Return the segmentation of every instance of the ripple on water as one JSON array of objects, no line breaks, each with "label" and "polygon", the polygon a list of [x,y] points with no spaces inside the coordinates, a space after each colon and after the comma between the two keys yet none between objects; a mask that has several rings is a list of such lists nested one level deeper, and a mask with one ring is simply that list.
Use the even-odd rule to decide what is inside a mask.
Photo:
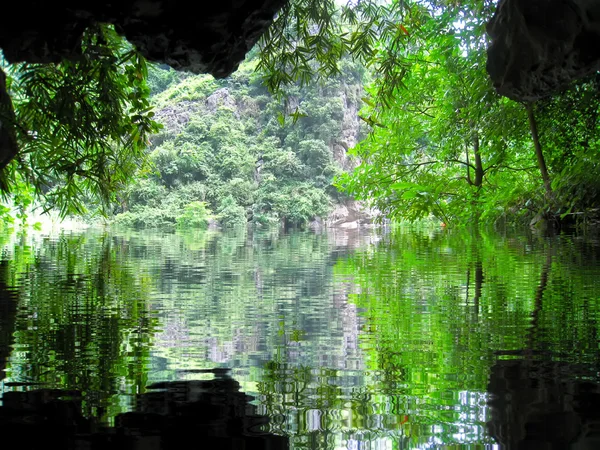
[{"label": "ripple on water", "polygon": [[[258,235],[133,233],[128,235],[90,232],[53,235],[5,236],[0,269],[0,361],[4,376],[4,392],[27,392],[44,388],[80,392],[82,414],[107,424],[134,408],[151,383],[170,381],[210,381],[203,369],[231,368],[230,375],[258,412],[270,420],[261,427],[288,437],[290,448],[475,448],[515,445],[526,439],[544,445],[561,433],[580,445],[591,445],[598,420],[592,407],[599,394],[598,346],[600,269],[599,244],[572,237],[548,238],[436,232],[401,232],[365,237],[302,233]],[[540,426],[547,410],[561,419],[554,434]]]}]

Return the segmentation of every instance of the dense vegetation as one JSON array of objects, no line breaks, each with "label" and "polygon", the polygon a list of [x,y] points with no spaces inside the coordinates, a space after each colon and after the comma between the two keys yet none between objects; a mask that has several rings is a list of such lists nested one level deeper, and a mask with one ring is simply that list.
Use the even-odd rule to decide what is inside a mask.
[{"label": "dense vegetation", "polygon": [[[10,109],[10,101],[0,100],[0,129],[12,131],[19,150],[14,159],[0,162],[0,186],[5,194],[12,193],[11,199],[22,219],[34,200],[40,202],[43,209],[58,209],[62,215],[83,213],[88,207],[106,209],[115,201],[116,195],[130,180],[144,160],[147,139],[160,128],[153,119],[146,80],[146,63],[143,57],[110,27],[102,26],[87,31],[83,37],[81,58],[75,62],[64,61],[60,64],[20,64],[6,65],[0,57],[0,79],[5,71],[6,85],[14,106],[14,115]],[[10,219],[10,209],[4,206],[0,212],[6,220]]]},{"label": "dense vegetation", "polygon": [[[149,106],[145,62],[107,27],[89,31],[84,40],[83,61],[52,66],[23,65],[6,68],[8,85],[15,104],[15,119],[3,112],[2,121],[14,121],[21,152],[2,172],[2,185],[24,212],[35,194],[50,207],[58,206],[63,214],[78,212],[102,199],[102,210],[119,214],[116,222],[134,226],[205,226],[213,218],[228,227],[246,223],[304,225],[326,214],[343,195],[355,196],[396,220],[436,219],[454,226],[476,221],[548,224],[568,219],[595,220],[598,215],[598,79],[585,80],[541,103],[522,105],[497,96],[485,72],[485,25],[496,6],[491,0],[354,2],[342,7],[334,1],[294,0],[283,10],[246,63],[229,80],[219,81],[153,67],[148,75],[160,121],[167,126],[149,141],[147,137],[158,129]],[[367,83],[366,105],[360,116],[373,132],[352,151],[361,165],[349,174],[340,170],[339,147],[349,104],[358,105],[361,83]],[[343,194],[331,188],[332,179]]]},{"label": "dense vegetation", "polygon": [[458,8],[446,8],[441,17],[432,13],[421,26],[420,33],[402,53],[407,64],[400,89],[392,97],[382,98],[376,82],[369,88],[372,98],[363,113],[372,120],[373,130],[370,137],[353,150],[363,163],[352,173],[340,177],[338,185],[352,194],[373,204],[392,218],[414,220],[433,216],[447,224],[460,225],[479,221],[490,222],[529,223],[546,226],[567,220],[588,221],[597,217],[599,184],[598,149],[598,78],[586,80],[546,101],[525,105],[497,96],[485,71],[485,51],[484,26],[489,17],[485,9],[464,5]]},{"label": "dense vegetation", "polygon": [[245,225],[248,221],[260,225],[283,224],[287,226],[302,226],[318,218],[325,218],[335,203],[342,198],[332,186],[332,179],[346,162],[345,148],[357,142],[360,126],[357,115],[365,70],[349,61],[344,61],[342,73],[319,86],[286,88],[287,103],[283,108],[280,101],[269,93],[255,72],[257,58],[250,57],[231,78],[218,82],[209,76],[179,74],[172,70],[155,67],[150,69],[150,81],[158,119],[164,126],[163,130],[152,138],[148,153],[154,169],[144,177],[139,177],[120,197],[121,204],[115,222],[136,227],[204,227],[213,218],[226,227]]}]

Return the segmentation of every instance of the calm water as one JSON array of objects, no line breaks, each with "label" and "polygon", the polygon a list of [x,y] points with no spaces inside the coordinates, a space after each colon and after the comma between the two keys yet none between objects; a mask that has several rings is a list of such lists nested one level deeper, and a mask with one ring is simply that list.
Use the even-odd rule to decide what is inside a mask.
[{"label": "calm water", "polygon": [[[170,430],[173,448],[219,448],[219,444],[197,446],[207,432],[216,439],[250,434],[282,436],[275,443],[248,448],[334,449],[427,449],[431,448],[522,449],[600,449],[600,244],[595,240],[569,236],[545,237],[458,234],[436,230],[361,235],[357,232],[270,234],[110,234],[94,231],[48,235],[33,232],[0,236],[0,363],[4,406],[0,410],[2,433],[13,432],[34,440],[33,426],[45,426],[41,433],[79,436],[62,441],[63,448],[154,448],[167,439],[152,426]],[[173,435],[194,437],[196,445],[175,443]],[[212,368],[230,368],[228,375],[203,373]],[[130,447],[113,445],[116,439],[128,440]],[[215,422],[221,412],[235,419]],[[199,414],[200,400],[212,409]],[[167,412],[177,419],[165,423]],[[243,448],[229,443],[221,448]]]}]

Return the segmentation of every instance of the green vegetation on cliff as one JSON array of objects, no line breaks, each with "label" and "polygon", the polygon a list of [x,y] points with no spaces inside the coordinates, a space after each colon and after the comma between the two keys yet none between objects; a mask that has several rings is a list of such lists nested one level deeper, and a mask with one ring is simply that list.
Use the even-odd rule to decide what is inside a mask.
[{"label": "green vegetation on cliff", "polygon": [[212,218],[225,227],[244,225],[249,221],[259,225],[282,224],[289,226],[303,226],[318,218],[325,219],[333,206],[343,198],[332,185],[332,181],[346,163],[346,149],[359,141],[360,123],[357,115],[366,70],[359,65],[344,60],[341,73],[319,86],[287,88],[285,106],[264,87],[255,71],[256,59],[249,58],[236,73],[226,80],[218,81],[209,76],[180,74],[172,70],[152,67],[149,78],[158,121],[163,124],[163,130],[151,139],[149,154],[154,170],[141,176],[125,191],[120,194],[120,206],[115,219],[117,223],[137,227],[189,226],[206,227]]}]

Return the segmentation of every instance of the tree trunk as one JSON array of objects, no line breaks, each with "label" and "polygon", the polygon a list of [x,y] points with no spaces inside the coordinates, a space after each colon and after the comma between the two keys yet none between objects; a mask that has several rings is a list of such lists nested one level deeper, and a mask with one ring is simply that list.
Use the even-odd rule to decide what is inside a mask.
[{"label": "tree trunk", "polygon": [[8,283],[10,266],[7,260],[0,262],[0,382],[6,377],[6,367],[8,359],[10,355],[11,348],[14,343],[13,332],[14,334],[16,323],[16,316],[18,304],[18,291],[9,287]]},{"label": "tree trunk", "polygon": [[[471,186],[480,187],[483,181],[484,171],[480,151],[480,144],[479,137],[477,132],[474,133],[472,145],[473,143],[474,157],[475,159],[473,167],[470,163],[469,156],[469,143],[467,140],[466,149],[466,159],[467,181]],[[471,168],[473,168],[475,172],[475,176],[474,181],[471,177]],[[474,124],[471,122],[471,128],[474,128]]]},{"label": "tree trunk", "polygon": [[553,195],[551,186],[551,182],[547,168],[539,139],[538,129],[533,110],[533,104],[529,102],[525,104],[528,115],[528,118],[538,164],[542,177],[546,192],[547,199],[552,199]]},{"label": "tree trunk", "polygon": [[525,350],[531,354],[534,350],[536,344],[537,336],[539,329],[539,320],[543,307],[543,296],[546,290],[552,265],[552,248],[547,249],[546,261],[542,269],[534,301],[534,307],[531,316],[531,324],[527,339],[527,347]]},{"label": "tree trunk", "polygon": [[474,145],[475,169],[475,179],[473,183],[475,187],[481,187],[483,180],[484,173],[480,151],[480,144],[479,137],[477,132],[475,132],[473,145]]}]

